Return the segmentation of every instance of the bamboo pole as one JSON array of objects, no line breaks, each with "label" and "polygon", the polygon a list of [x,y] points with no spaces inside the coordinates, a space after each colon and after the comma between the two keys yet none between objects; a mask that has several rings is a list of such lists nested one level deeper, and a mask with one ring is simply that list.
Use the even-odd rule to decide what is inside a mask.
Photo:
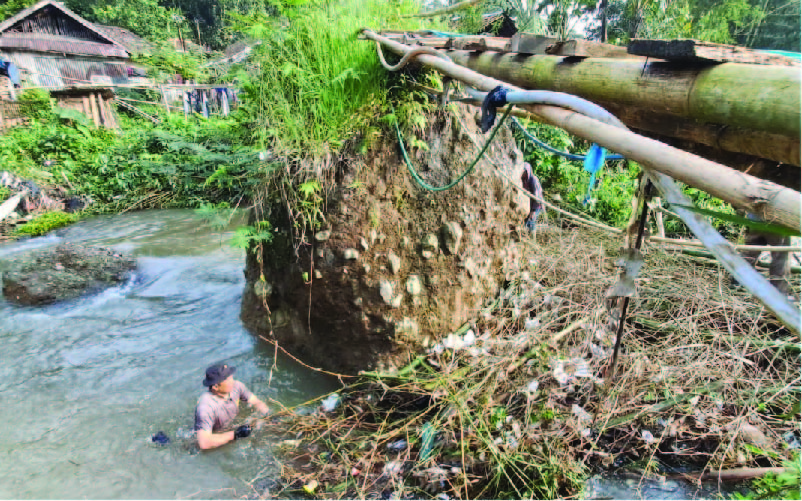
[{"label": "bamboo pole", "polygon": [[568,62],[564,56],[533,55],[528,57],[515,53],[455,51],[443,52],[456,63],[484,75],[499,79],[525,89],[553,90],[576,95],[595,102],[612,102],[698,120],[705,123],[725,125],[784,135],[797,141],[802,133],[800,89],[802,85],[802,77],[798,68],[790,67],[729,63],[693,68],[688,66],[678,67],[662,61],[642,62],[638,60],[607,58],[590,58]]},{"label": "bamboo pole", "polygon": [[[656,114],[650,111],[604,102],[599,104],[612,113],[629,127],[652,134],[689,141],[728,152],[748,155],[796,166],[802,166],[802,144],[798,138],[792,138],[781,135],[717,125],[699,123],[664,114]],[[413,83],[414,87],[437,96],[442,96],[442,92],[436,89]],[[516,107],[511,114],[518,117],[531,118],[531,114]],[[458,101],[481,105],[480,101],[467,97]],[[746,170],[729,162],[718,160],[722,163],[738,170]],[[788,175],[798,176],[788,168]]]},{"label": "bamboo pole", "polygon": [[[537,105],[521,106],[534,115],[539,121],[560,127],[575,135],[598,143],[608,149],[691,186],[702,190],[739,208],[760,216],[765,221],[778,223],[796,230],[802,225],[802,195],[798,192],[735,170],[659,142],[559,107]],[[434,55],[419,54],[417,60],[473,87],[487,92],[500,85],[511,88],[515,87],[497,79],[483,75]],[[404,54],[412,48],[365,30],[366,37],[378,41],[397,54]]]},{"label": "bamboo pole", "polygon": [[[798,246],[770,246],[748,245],[738,245],[732,244],[732,247],[737,250],[781,252],[802,252],[802,247]],[[661,237],[653,237],[648,237],[648,241],[652,242],[669,244],[673,245],[695,247],[704,247],[705,245],[699,241],[684,240]]]},{"label": "bamboo pole", "polygon": [[164,86],[160,86],[159,89],[161,93],[162,97],[163,105],[164,105],[168,115],[171,113],[166,94]]},{"label": "bamboo pole", "polygon": [[[541,105],[527,105],[526,109],[543,118],[546,122],[563,128],[569,132],[620,153],[643,164],[647,174],[667,202],[675,206],[675,211],[692,231],[716,257],[727,270],[786,325],[798,334],[802,333],[802,321],[799,310],[748,263],[702,216],[681,206],[693,204],[665,173],[729,201],[738,207],[745,205],[754,212],[759,208],[750,197],[755,197],[765,204],[765,209],[758,212],[766,221],[768,214],[794,228],[800,228],[800,193],[752,177],[627,131],[561,108]],[[422,63],[480,90],[489,91],[500,85],[519,90],[505,82],[483,75],[434,55],[421,54],[416,57]],[[409,52],[412,48],[380,36],[365,28],[362,32],[369,39],[377,41],[394,52],[401,54]],[[739,181],[734,184],[728,181],[726,175]]]},{"label": "bamboo pole", "polygon": [[99,116],[98,107],[95,99],[95,95],[90,93],[89,98],[90,103],[93,122],[97,128],[101,126]]}]

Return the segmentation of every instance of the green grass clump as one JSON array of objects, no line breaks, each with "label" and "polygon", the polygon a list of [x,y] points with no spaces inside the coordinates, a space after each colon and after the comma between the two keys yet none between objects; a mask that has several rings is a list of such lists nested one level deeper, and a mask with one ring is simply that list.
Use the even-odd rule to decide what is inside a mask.
[{"label": "green grass clump", "polygon": [[275,16],[254,15],[241,18],[236,29],[263,42],[255,48],[248,70],[239,73],[244,85],[244,102],[250,113],[254,141],[283,153],[295,152],[304,157],[338,149],[344,142],[365,129],[373,118],[377,117],[385,101],[390,75],[379,63],[374,42],[357,39],[357,31],[364,26],[377,30],[391,27],[395,29],[419,29],[423,27],[436,28],[431,21],[401,18],[418,11],[419,3],[408,0],[390,2],[375,0],[343,0],[338,2],[314,2],[282,8],[282,15],[289,19],[287,27],[278,27]]},{"label": "green grass clump", "polygon": [[59,211],[55,211],[42,214],[16,229],[14,233],[19,236],[29,236],[34,237],[44,235],[54,230],[71,224],[77,221],[80,217],[74,213],[70,214]]}]

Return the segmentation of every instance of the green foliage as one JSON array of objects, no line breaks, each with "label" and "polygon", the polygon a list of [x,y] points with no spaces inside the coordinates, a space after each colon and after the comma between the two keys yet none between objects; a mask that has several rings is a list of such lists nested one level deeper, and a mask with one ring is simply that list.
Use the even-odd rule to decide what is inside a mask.
[{"label": "green foliage", "polygon": [[[587,193],[590,174],[585,172],[581,162],[571,161],[543,150],[532,144],[517,132],[522,151],[540,180],[547,199],[559,196],[558,206],[575,213],[581,213],[618,228],[623,228],[631,217],[632,201],[638,185],[638,175],[641,169],[635,162],[615,161],[607,162],[604,169],[597,174],[596,185],[591,192],[591,197],[587,205],[582,205]],[[685,193],[700,210],[714,211],[720,217],[711,221],[714,227],[727,238],[738,239],[742,226],[730,217],[735,211],[730,205],[700,190],[681,185]],[[531,122],[527,127],[531,133],[554,148],[576,154],[586,154],[591,143],[573,137],[562,129]],[[681,220],[669,216],[663,219],[667,236],[684,237],[691,235]]]},{"label": "green foliage", "polygon": [[[161,125],[157,126],[148,121],[128,118],[121,114],[123,128],[121,134],[102,128],[90,128],[80,124],[81,118],[68,110],[57,111],[47,119],[35,120],[26,128],[17,128],[0,137],[0,155],[4,160],[4,167],[19,176],[37,182],[50,182],[68,177],[77,193],[89,196],[96,201],[95,210],[111,210],[129,207],[146,199],[148,207],[176,207],[197,206],[205,202],[229,202],[248,194],[273,167],[259,161],[257,151],[242,145],[242,131],[234,118],[186,119],[179,115],[163,116]],[[53,164],[45,168],[45,160]]]},{"label": "green foliage", "polygon": [[66,226],[75,222],[79,219],[78,215],[74,213],[70,214],[58,211],[49,212],[39,215],[30,221],[17,228],[14,233],[20,236],[30,236],[32,237],[44,235],[53,230]]},{"label": "green foliage", "polygon": [[209,77],[208,72],[202,67],[203,61],[201,55],[190,52],[177,52],[173,46],[165,42],[156,43],[155,49],[150,52],[137,55],[133,60],[150,68],[156,81],[164,81],[177,74],[182,76],[185,80],[194,80],[200,83],[206,82]]},{"label": "green foliage", "polygon": [[800,491],[800,457],[798,452],[791,461],[787,461],[782,464],[790,471],[778,474],[770,473],[760,478],[753,480],[751,484],[751,490],[746,496],[736,492],[733,499],[746,500],[781,499],[790,500],[799,500],[802,495]]},{"label": "green foliage", "polygon": [[11,190],[7,187],[3,186],[0,186],[0,203],[1,203],[10,198],[11,194]]},{"label": "green foliage", "polygon": [[[243,84],[245,118],[254,143],[270,147],[280,154],[291,153],[304,157],[320,155],[329,150],[338,149],[342,142],[365,131],[378,114],[386,99],[389,75],[380,65],[376,56],[374,44],[356,40],[355,33],[363,26],[377,27],[390,26],[401,29],[419,29],[422,21],[402,19],[402,15],[417,12],[418,4],[410,0],[402,0],[398,2],[343,0],[338,2],[312,2],[302,5],[271,3],[280,15],[270,16],[263,12],[253,12],[247,15],[232,14],[231,31],[242,36],[263,41],[253,50],[248,70],[236,74]],[[282,27],[281,18],[288,19]]]},{"label": "green foliage", "polygon": [[40,89],[25,89],[20,95],[18,99],[20,115],[34,120],[41,119],[45,119],[50,117],[52,108],[51,100],[48,92]]},{"label": "green foliage", "polygon": [[231,246],[249,251],[253,245],[261,243],[270,243],[273,239],[273,234],[271,231],[271,224],[267,221],[259,221],[254,225],[239,227],[235,233],[231,240]]},{"label": "green foliage", "polygon": [[178,15],[179,11],[166,8],[157,0],[101,0],[94,3],[91,8],[92,20],[97,23],[125,28],[140,36],[152,40],[163,40],[170,36],[176,36],[176,23],[172,17]]},{"label": "green foliage", "polygon": [[[676,0],[668,3],[656,0],[610,0],[607,8],[609,41],[626,45],[632,38],[690,38],[719,43],[733,43],[737,41],[745,41],[759,29],[766,16],[766,3],[758,0]],[[590,31],[596,39],[599,35],[599,28],[594,28]],[[798,37],[798,17],[796,31]]]},{"label": "green foliage", "polygon": [[6,0],[0,4],[0,20],[3,20],[36,3],[38,0]]}]

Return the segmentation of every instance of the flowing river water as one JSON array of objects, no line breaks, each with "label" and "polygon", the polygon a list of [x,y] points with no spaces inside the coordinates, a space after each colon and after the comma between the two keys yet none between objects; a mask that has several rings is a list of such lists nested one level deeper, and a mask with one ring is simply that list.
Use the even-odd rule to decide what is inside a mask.
[{"label": "flowing river water", "polygon": [[[72,242],[108,246],[134,254],[139,265],[134,277],[125,284],[79,299],[41,308],[17,307],[0,300],[0,499],[124,499],[233,498],[257,494],[278,474],[271,460],[271,444],[256,432],[249,438],[201,454],[191,438],[195,403],[203,390],[201,383],[207,365],[224,361],[238,367],[237,377],[262,399],[273,398],[285,405],[295,405],[337,389],[338,383],[282,357],[275,361],[273,347],[258,340],[244,329],[239,319],[243,282],[244,252],[229,245],[234,229],[245,221],[237,219],[222,230],[214,230],[190,210],[160,210],[91,218],[47,236],[0,246],[0,262],[21,252]],[[716,486],[695,487],[685,482],[636,481],[605,475],[590,478],[585,495],[597,499],[690,499],[717,496]],[[149,437],[162,430],[174,441],[166,447],[153,444]]]},{"label": "flowing river water", "polygon": [[[108,246],[135,254],[139,267],[130,282],[77,300],[39,308],[16,307],[0,300],[0,498],[35,499],[120,498],[231,498],[253,494],[250,484],[277,476],[271,465],[271,444],[257,434],[210,452],[199,452],[190,438],[195,404],[203,389],[201,384],[206,366],[221,361],[237,366],[237,377],[262,399],[273,398],[285,405],[294,405],[336,389],[337,383],[281,357],[274,363],[272,346],[260,342],[244,329],[239,319],[245,252],[229,245],[237,220],[221,231],[210,228],[190,210],[162,210],[96,217],[44,237],[0,246],[0,261],[25,250],[50,247],[66,241]],[[168,447],[151,443],[150,436],[162,429],[173,441]]]}]

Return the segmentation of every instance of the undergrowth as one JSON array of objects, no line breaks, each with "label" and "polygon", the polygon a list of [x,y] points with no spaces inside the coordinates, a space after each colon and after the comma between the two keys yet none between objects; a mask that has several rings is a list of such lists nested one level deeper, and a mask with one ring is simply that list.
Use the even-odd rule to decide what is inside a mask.
[{"label": "undergrowth", "polygon": [[74,213],[66,213],[59,211],[54,211],[41,214],[35,217],[31,220],[15,229],[14,234],[18,236],[27,236],[34,237],[44,235],[54,230],[71,224],[77,221],[80,216]]},{"label": "undergrowth", "polygon": [[[516,129],[516,136],[527,161],[532,165],[534,173],[540,178],[546,197],[556,201],[559,206],[577,213],[583,213],[617,228],[625,227],[631,214],[631,202],[638,185],[638,177],[641,167],[633,161],[607,161],[605,167],[598,173],[592,190],[588,192],[590,176],[584,169],[581,161],[571,161],[541,149],[527,140]],[[540,123],[523,121],[530,132],[544,142],[559,150],[584,155],[590,148],[589,142],[573,136],[562,129]],[[685,193],[697,207],[731,214],[735,211],[730,205],[698,189],[681,185]],[[680,219],[666,215],[664,222],[666,237],[685,237],[692,236]],[[738,225],[714,219],[710,222],[728,239],[737,239],[741,232]],[[589,193],[589,201],[583,203]]]}]

